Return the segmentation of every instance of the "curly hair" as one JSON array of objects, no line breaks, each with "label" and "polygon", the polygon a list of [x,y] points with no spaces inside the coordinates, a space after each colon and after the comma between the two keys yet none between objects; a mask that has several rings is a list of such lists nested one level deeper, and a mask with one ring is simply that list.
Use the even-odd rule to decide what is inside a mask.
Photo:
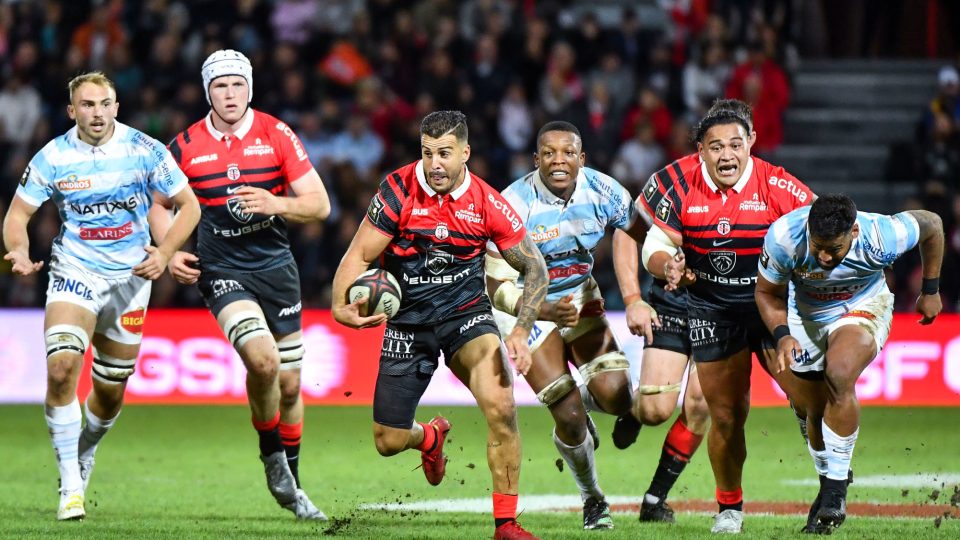
[{"label": "curly hair", "polygon": [[846,234],[851,231],[856,220],[857,210],[855,203],[850,197],[842,194],[828,194],[818,198],[811,206],[808,219],[809,232],[812,237],[823,239],[834,239]]}]

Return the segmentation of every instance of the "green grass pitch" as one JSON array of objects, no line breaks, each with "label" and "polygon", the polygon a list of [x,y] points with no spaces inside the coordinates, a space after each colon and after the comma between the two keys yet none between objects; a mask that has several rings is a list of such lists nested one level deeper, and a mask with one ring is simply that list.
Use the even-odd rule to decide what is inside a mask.
[{"label": "green grass pitch", "polygon": [[[40,406],[0,406],[0,538],[301,538],[323,536],[384,539],[491,538],[493,521],[489,513],[442,513],[438,511],[365,509],[360,505],[421,502],[446,499],[489,498],[490,480],[485,461],[485,428],[476,408],[423,407],[417,417],[425,420],[440,411],[454,424],[446,448],[450,459],[444,484],[433,488],[424,481],[416,451],[382,459],[372,445],[369,407],[308,407],[300,476],[313,501],[333,519],[326,523],[300,523],[274,503],[266,488],[248,410],[241,407],[129,406],[101,445],[87,498],[87,519],[82,522],[56,523],[57,473]],[[868,408],[864,412],[853,468],[864,483],[851,485],[849,501],[914,505],[924,518],[851,518],[833,535],[848,538],[960,538],[960,509],[949,507],[952,517],[935,522],[932,504],[949,505],[960,473],[960,409]],[[748,457],[744,483],[746,501],[792,501],[809,503],[816,489],[801,482],[814,479],[810,460],[789,409],[755,409],[748,424]],[[520,518],[525,527],[544,538],[709,538],[710,514],[681,513],[675,526],[639,524],[634,511],[616,512],[614,531],[583,532],[579,511],[525,511]],[[609,497],[628,497],[635,503],[649,484],[668,425],[643,429],[637,444],[625,451],[615,450],[610,439],[613,417],[594,414],[603,439],[597,455],[600,483]],[[549,416],[542,408],[521,408],[519,415],[524,445],[520,508],[526,495],[576,495],[570,473],[557,469]],[[670,501],[713,499],[713,481],[704,444],[671,494]],[[804,518],[797,515],[746,515],[745,538],[795,538]],[[918,486],[919,475],[944,478],[943,484]]]}]

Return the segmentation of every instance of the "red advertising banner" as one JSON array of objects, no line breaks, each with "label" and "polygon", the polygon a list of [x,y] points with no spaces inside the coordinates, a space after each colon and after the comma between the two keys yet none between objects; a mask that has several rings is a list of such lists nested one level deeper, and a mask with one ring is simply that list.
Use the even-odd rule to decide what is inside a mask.
[{"label": "red advertising banner", "polygon": [[[127,403],[245,403],[245,368],[207,310],[175,310],[149,309],[145,321],[143,343],[135,374],[128,380]],[[863,405],[960,406],[960,315],[943,315],[932,325],[920,327],[915,314],[900,314],[895,316],[888,344],[858,380],[857,391]],[[305,355],[302,373],[302,393],[307,404],[371,405],[384,328],[355,331],[337,324],[327,310],[305,310],[303,316]],[[46,383],[42,327],[43,313],[39,310],[0,310],[0,402],[41,403]],[[472,396],[447,368],[438,369],[421,403],[429,404],[473,404]],[[631,364],[631,377],[636,385],[642,356],[642,339],[628,334],[622,313],[609,313],[609,319]],[[779,406],[787,403],[775,384],[757,364],[753,373],[752,405],[756,406]],[[515,393],[518,404],[537,404],[536,397],[522,378],[517,377]],[[79,392],[82,398],[90,391],[90,356],[88,352]]]}]

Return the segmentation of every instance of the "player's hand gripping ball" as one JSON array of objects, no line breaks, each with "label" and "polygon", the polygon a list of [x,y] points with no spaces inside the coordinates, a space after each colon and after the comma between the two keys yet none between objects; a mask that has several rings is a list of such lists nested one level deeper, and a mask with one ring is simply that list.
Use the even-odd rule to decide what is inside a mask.
[{"label": "player's hand gripping ball", "polygon": [[371,316],[383,313],[390,319],[399,311],[402,296],[399,283],[393,275],[382,269],[370,269],[363,273],[353,282],[348,292],[348,302],[353,303],[362,298],[367,298],[367,303],[360,306],[360,316]]}]

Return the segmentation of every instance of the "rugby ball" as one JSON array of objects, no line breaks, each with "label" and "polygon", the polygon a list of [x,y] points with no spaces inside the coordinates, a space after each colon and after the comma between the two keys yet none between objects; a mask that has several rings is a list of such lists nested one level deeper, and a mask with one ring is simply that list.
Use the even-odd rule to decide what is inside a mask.
[{"label": "rugby ball", "polygon": [[371,316],[383,313],[390,319],[399,311],[402,296],[399,283],[393,275],[382,269],[370,269],[363,273],[353,282],[348,292],[348,302],[353,303],[362,298],[368,298],[367,303],[360,306],[360,316]]}]

